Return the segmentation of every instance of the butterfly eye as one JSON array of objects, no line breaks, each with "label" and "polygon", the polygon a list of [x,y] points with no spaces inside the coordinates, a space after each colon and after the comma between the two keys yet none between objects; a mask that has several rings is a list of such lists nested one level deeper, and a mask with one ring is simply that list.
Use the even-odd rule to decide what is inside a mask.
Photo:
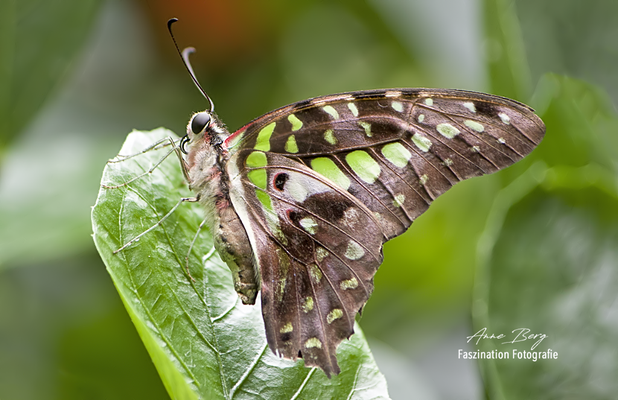
[{"label": "butterfly eye", "polygon": [[197,135],[205,129],[209,125],[211,118],[209,113],[205,112],[201,112],[196,114],[195,114],[191,122],[191,129],[193,133]]}]

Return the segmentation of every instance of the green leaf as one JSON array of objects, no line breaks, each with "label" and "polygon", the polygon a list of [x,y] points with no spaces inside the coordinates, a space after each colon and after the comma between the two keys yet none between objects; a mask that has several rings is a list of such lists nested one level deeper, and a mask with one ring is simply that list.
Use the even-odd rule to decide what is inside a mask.
[{"label": "green leaf", "polygon": [[[92,215],[95,244],[122,299],[171,397],[179,399],[210,398],[359,398],[387,398],[386,383],[376,365],[358,324],[351,339],[342,343],[337,352],[342,373],[329,380],[320,369],[304,368],[302,360],[294,362],[276,357],[267,346],[260,307],[243,305],[234,290],[230,271],[213,251],[212,238],[205,227],[196,237],[196,232],[204,216],[199,204],[183,204],[164,221],[163,217],[176,205],[181,197],[191,197],[177,159],[173,153],[151,173],[118,188],[101,188]],[[168,146],[119,162],[107,163],[101,184],[111,186],[122,184],[149,170],[171,151]],[[178,138],[168,131],[161,129],[150,132],[134,132],[128,136],[120,154],[136,154],[164,137]],[[123,250],[114,254],[123,244],[155,225],[153,229]],[[185,258],[195,237],[195,241],[189,258],[191,279],[185,271]]]}]

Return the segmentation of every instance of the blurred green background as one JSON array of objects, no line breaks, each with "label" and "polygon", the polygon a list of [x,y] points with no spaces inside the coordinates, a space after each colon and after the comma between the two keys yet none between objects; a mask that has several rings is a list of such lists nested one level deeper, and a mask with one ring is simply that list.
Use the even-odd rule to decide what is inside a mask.
[{"label": "blurred green background", "polygon": [[[90,208],[94,203],[105,161],[116,154],[128,131],[168,127],[181,135],[191,113],[207,106],[189,79],[167,35],[165,23],[173,15],[181,20],[175,27],[180,46],[195,46],[194,68],[216,105],[218,113],[231,130],[274,108],[310,97],[344,91],[392,87],[443,87],[485,91],[514,98],[532,105],[547,124],[547,138],[529,158],[502,173],[462,183],[437,200],[406,234],[385,245],[385,261],[375,278],[375,290],[360,320],[393,398],[458,399],[501,398],[609,399],[617,393],[618,359],[618,195],[616,174],[618,167],[618,2],[611,0],[369,0],[288,2],[247,0],[201,1],[58,0],[53,2],[0,0],[0,399],[101,399],[168,398],[94,248],[90,235]],[[543,345],[560,352],[559,361],[477,363],[456,358],[458,348],[474,349],[465,337],[482,326],[501,333],[523,326],[549,334]]]}]

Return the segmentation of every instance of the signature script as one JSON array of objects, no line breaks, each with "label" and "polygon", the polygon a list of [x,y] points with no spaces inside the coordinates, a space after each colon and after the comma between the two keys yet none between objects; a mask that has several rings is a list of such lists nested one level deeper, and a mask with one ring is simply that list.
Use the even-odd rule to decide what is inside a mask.
[{"label": "signature script", "polygon": [[497,335],[495,334],[487,334],[487,328],[485,327],[471,336],[467,336],[467,343],[468,343],[475,339],[477,346],[481,340],[488,339],[495,339],[500,340],[507,339],[500,344],[511,344],[535,340],[531,347],[533,351],[542,341],[548,337],[548,335],[541,333],[531,333],[530,328],[517,328],[513,330],[508,335],[501,333]]}]

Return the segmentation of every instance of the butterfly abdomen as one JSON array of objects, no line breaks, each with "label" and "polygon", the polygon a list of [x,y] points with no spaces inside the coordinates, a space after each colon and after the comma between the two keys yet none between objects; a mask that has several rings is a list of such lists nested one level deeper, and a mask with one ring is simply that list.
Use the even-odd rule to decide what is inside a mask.
[{"label": "butterfly abdomen", "polygon": [[256,268],[250,243],[242,223],[229,202],[229,206],[218,210],[216,214],[216,232],[212,232],[215,239],[215,246],[221,258],[228,266],[232,273],[235,289],[244,304],[255,304],[255,300],[260,287],[259,276]]}]

